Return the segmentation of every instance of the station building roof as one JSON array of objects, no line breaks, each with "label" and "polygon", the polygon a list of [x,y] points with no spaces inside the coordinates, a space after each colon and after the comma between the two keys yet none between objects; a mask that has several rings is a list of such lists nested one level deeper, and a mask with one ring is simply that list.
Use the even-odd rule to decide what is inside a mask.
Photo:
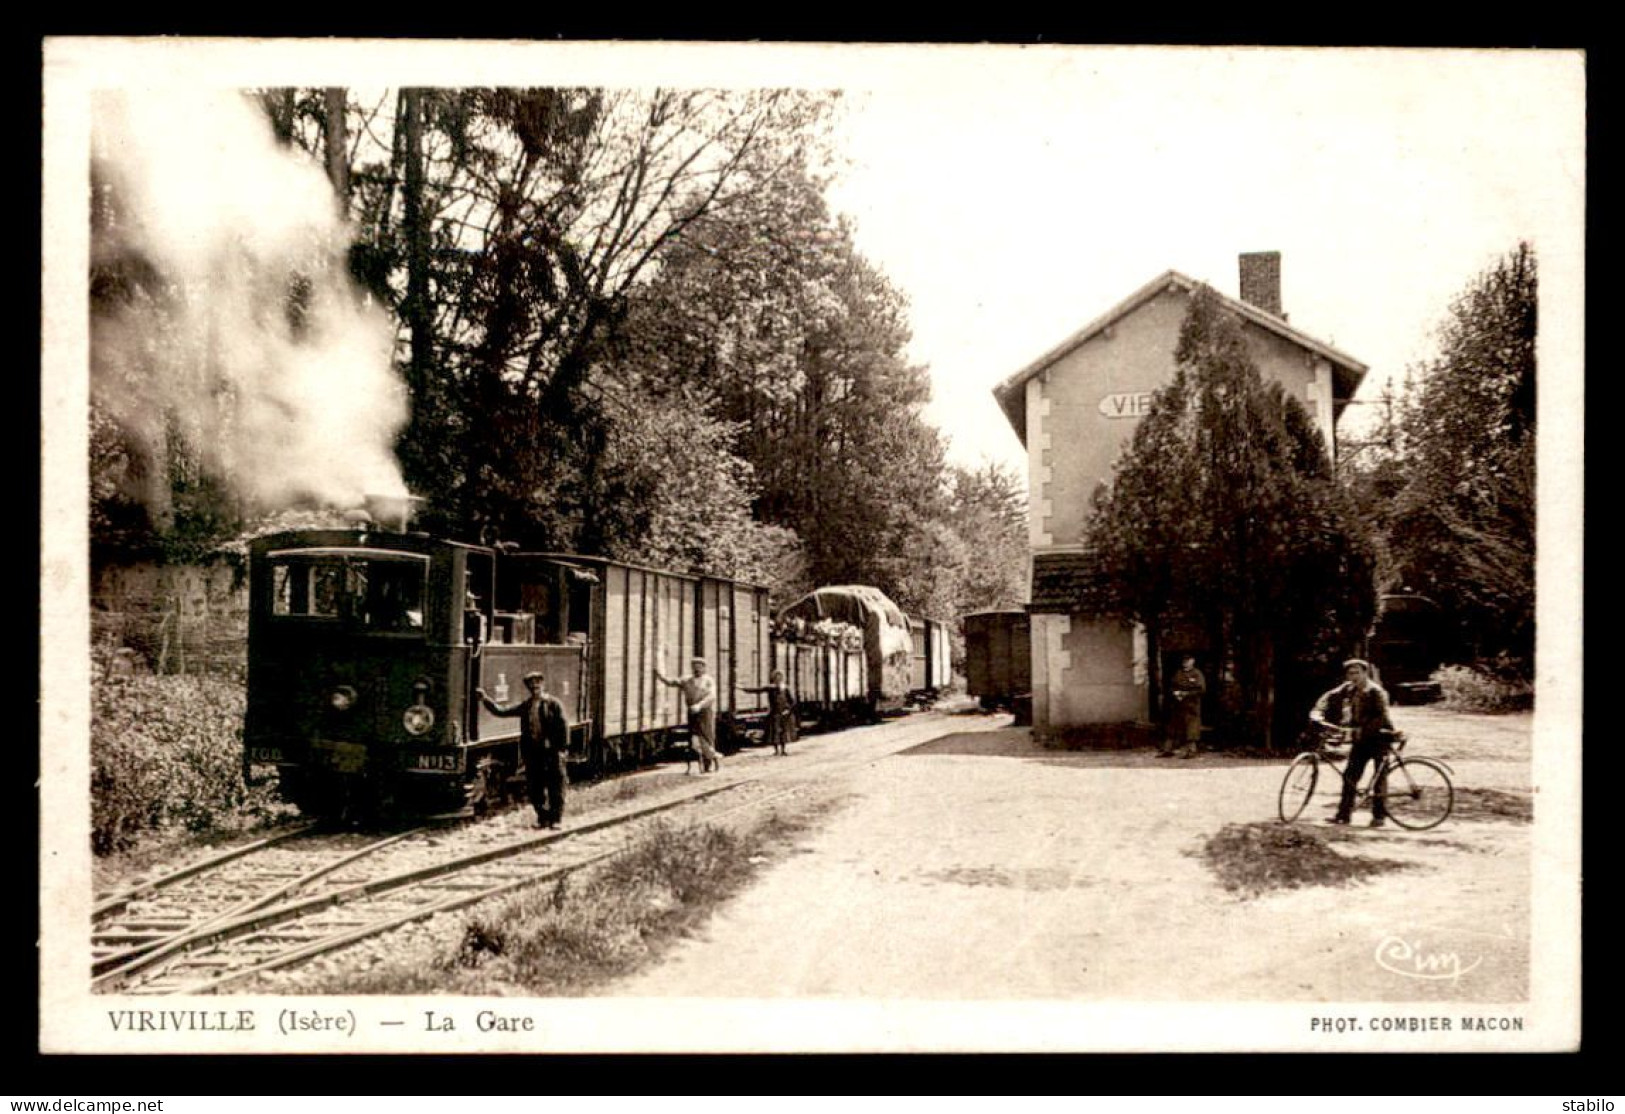
[{"label": "station building roof", "polygon": [[1087,551],[1041,553],[1033,555],[1031,600],[1027,607],[1028,613],[1054,613],[1067,614],[1078,610],[1094,588],[1098,579],[1096,563]]},{"label": "station building roof", "polygon": [[[998,384],[992,392],[1024,446],[1026,441],[1026,383],[1078,347],[1167,290],[1192,293],[1201,283],[1177,271],[1168,270]],[[1364,363],[1290,325],[1285,318],[1215,291],[1222,304],[1247,321],[1272,332],[1327,360],[1333,370],[1333,398],[1339,409],[1353,394],[1369,369]]]}]

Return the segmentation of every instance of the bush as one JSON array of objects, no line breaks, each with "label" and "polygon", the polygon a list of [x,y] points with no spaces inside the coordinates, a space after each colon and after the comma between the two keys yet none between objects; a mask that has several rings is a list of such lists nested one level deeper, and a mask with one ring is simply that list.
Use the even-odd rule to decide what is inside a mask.
[{"label": "bush", "polygon": [[1475,666],[1447,665],[1435,671],[1431,677],[1440,687],[1444,707],[1448,710],[1487,713],[1505,713],[1525,710],[1533,706],[1533,686],[1502,662]]},{"label": "bush", "polygon": [[201,832],[268,817],[275,811],[274,788],[248,789],[241,773],[241,728],[246,692],[241,684],[218,677],[112,676],[100,675],[92,694],[91,737],[92,843],[97,855],[127,849],[142,831],[173,826]]}]

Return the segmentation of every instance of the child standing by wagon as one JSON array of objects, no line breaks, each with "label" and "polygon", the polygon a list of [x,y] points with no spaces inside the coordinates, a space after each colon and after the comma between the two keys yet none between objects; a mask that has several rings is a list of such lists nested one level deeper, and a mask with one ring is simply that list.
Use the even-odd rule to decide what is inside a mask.
[{"label": "child standing by wagon", "polygon": [[775,669],[770,673],[770,683],[764,686],[742,688],[743,693],[764,694],[768,696],[768,714],[766,722],[766,741],[773,746],[775,755],[787,755],[787,745],[796,738],[797,726],[793,697],[789,689],[785,684],[783,671]]}]

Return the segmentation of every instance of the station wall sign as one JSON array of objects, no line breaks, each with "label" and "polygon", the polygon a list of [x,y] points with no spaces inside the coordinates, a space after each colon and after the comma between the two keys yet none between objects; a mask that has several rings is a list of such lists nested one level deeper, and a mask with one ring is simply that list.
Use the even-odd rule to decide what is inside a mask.
[{"label": "station wall sign", "polygon": [[1111,419],[1144,417],[1150,410],[1153,395],[1150,391],[1111,394],[1103,397],[1098,404],[1098,410],[1104,416]]}]

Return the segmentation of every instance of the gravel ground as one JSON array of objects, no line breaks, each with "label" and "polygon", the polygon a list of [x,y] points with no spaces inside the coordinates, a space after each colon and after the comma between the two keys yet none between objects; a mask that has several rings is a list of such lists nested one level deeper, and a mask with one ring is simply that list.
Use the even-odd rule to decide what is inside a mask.
[{"label": "gravel ground", "polygon": [[[1247,897],[1226,891],[1199,856],[1204,842],[1227,824],[1272,820],[1284,763],[1208,756],[1190,762],[1157,760],[1150,752],[1056,752],[1037,748],[1025,729],[949,735],[875,762],[845,777],[846,806],[795,855],[778,864],[660,967],[611,987],[610,994],[643,997],[1404,1001],[1507,1002],[1528,997],[1531,827],[1514,818],[1478,812],[1424,833],[1356,828],[1333,845],[1342,853],[1404,862],[1408,867],[1344,887],[1314,887]],[[1426,708],[1402,708],[1395,719],[1411,735],[1408,753],[1445,758],[1455,771],[1457,788],[1530,797],[1530,716],[1464,716]]]},{"label": "gravel ground", "polygon": [[[573,790],[566,811],[566,829],[614,810],[654,804],[673,795],[767,775],[760,785],[686,816],[679,823],[729,823],[728,815],[762,794],[800,786],[791,798],[771,807],[810,823],[826,814],[832,792],[828,771],[898,750],[912,740],[927,738],[946,730],[940,717],[910,717],[838,733],[810,736],[792,745],[789,758],[779,758],[762,748],[752,748],[724,758],[722,774],[705,777],[685,773],[683,763],[661,765]],[[449,941],[460,940],[469,918],[488,906],[482,905],[417,921],[285,971],[269,972],[237,985],[232,993],[323,994],[334,979],[404,965],[430,969]],[[519,807],[445,835],[443,852],[448,856],[454,845],[478,838],[505,840],[531,836],[529,807]],[[1000,721],[977,715],[970,718],[974,730],[984,730]],[[790,852],[790,848],[765,848],[761,863]],[[524,989],[491,986],[487,994],[524,994]]]}]

